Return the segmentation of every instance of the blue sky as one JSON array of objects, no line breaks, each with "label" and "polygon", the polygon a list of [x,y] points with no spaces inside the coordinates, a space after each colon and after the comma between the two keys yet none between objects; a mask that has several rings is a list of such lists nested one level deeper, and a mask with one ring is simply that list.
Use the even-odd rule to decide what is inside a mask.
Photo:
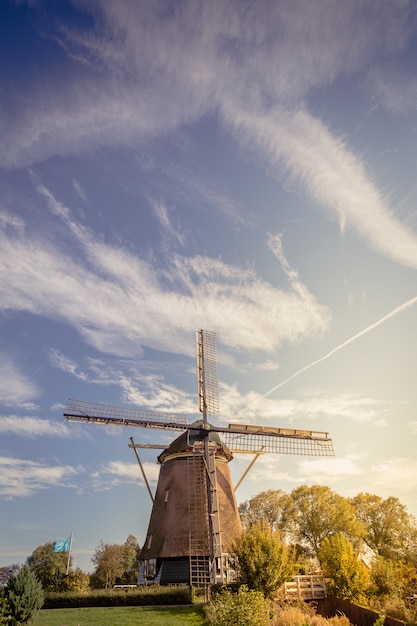
[{"label": "blue sky", "polygon": [[[417,516],[417,386],[415,382],[417,325],[417,139],[417,7],[411,0],[366,0],[360,3],[298,0],[219,1],[89,0],[2,1],[0,11],[0,238],[0,499],[0,565],[21,562],[39,545],[74,534],[74,564],[91,571],[91,556],[99,541],[122,543],[130,533],[144,541],[151,503],[128,441],[166,443],[170,433],[66,423],[62,416],[67,397],[198,415],[195,363],[195,328],[216,331],[219,366],[220,413],[215,423],[237,422],[329,431],[334,443],[334,459],[264,455],[237,491],[238,502],[271,487],[289,492],[299,484],[325,484],[346,497],[363,491],[398,498]],[[155,453],[147,450],[142,456],[154,488],[158,472]],[[249,459],[236,457],[230,466],[236,483]]]}]

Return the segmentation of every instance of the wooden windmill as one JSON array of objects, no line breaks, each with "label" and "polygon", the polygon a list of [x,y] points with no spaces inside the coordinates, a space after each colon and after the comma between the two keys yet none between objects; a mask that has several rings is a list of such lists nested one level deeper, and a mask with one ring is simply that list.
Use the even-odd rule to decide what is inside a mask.
[{"label": "wooden windmill", "polygon": [[[215,333],[199,330],[197,334],[197,362],[199,407],[203,419],[190,423],[186,415],[107,405],[69,399],[64,415],[68,420],[177,431],[183,431],[169,446],[137,444],[131,439],[129,446],[134,449],[153,503],[146,539],[141,552],[142,567],[140,577],[143,581],[150,580],[161,584],[187,582],[194,587],[206,588],[211,584],[228,582],[233,574],[228,560],[228,549],[233,538],[241,532],[240,519],[234,491],[260,454],[267,453],[333,456],[332,442],[327,432],[234,424],[224,427],[209,424],[208,417],[219,411]],[[150,490],[137,449],[142,447],[164,449],[157,459],[161,466],[155,497]],[[234,490],[228,464],[233,458],[233,452],[256,455]]]}]

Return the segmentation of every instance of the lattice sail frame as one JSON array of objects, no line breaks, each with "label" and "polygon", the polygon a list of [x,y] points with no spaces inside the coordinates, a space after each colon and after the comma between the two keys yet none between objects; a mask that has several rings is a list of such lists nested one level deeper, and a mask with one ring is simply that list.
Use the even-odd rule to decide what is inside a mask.
[{"label": "lattice sail frame", "polygon": [[67,403],[64,414],[65,418],[71,421],[78,421],[95,423],[141,427],[162,428],[176,430],[184,430],[189,422],[188,417],[184,414],[155,411],[147,409],[132,407],[125,407],[85,401],[70,398]]},{"label": "lattice sail frame", "polygon": [[[269,453],[323,456],[334,456],[332,441],[326,432],[241,424],[231,424],[227,427],[213,426],[207,422],[206,416],[219,413],[218,378],[215,333],[210,331],[196,330],[199,408],[203,415],[203,430],[221,433],[224,442],[232,453]],[[126,407],[69,399],[64,414],[67,420],[109,425],[118,425],[180,431],[201,429],[201,422],[190,423],[189,418],[186,414],[156,411],[149,409]]]},{"label": "lattice sail frame", "polygon": [[[332,441],[329,437],[327,432],[302,430],[251,425],[231,424],[227,427],[215,426],[208,424],[206,430],[220,433],[223,440],[232,453],[256,453],[261,451],[267,453],[311,455],[318,456],[334,456]],[[69,399],[64,414],[67,420],[86,422],[105,425],[113,425],[159,429],[176,431],[195,430],[200,428],[198,422],[190,423],[186,415],[174,413],[166,413],[144,409],[116,406],[73,399]]]},{"label": "lattice sail frame", "polygon": [[294,431],[294,434],[287,434],[275,435],[271,433],[259,434],[261,433],[248,433],[241,434],[229,430],[223,433],[223,440],[232,453],[257,453],[255,452],[313,456],[334,456],[332,441],[328,437],[328,433],[316,431],[309,436],[304,436],[304,431]]},{"label": "lattice sail frame", "polygon": [[214,415],[219,412],[218,378],[217,359],[215,333],[210,331],[196,330],[197,348],[197,361],[198,383],[199,409],[203,414]]}]

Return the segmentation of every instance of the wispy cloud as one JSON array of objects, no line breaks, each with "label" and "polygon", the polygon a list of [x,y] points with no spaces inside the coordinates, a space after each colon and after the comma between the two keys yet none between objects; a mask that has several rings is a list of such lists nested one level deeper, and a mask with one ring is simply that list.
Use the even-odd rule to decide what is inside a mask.
[{"label": "wispy cloud", "polygon": [[157,374],[147,370],[155,368],[145,361],[141,361],[140,366],[134,360],[118,360],[112,364],[110,360],[105,360],[86,358],[83,370],[70,359],[55,349],[50,352],[52,365],[90,384],[115,387],[119,388],[122,402],[127,404],[154,410],[167,411],[174,411],[182,414],[195,412],[197,406],[195,397],[165,381],[162,371],[165,363],[159,361],[158,368],[161,372]]},{"label": "wispy cloud", "polygon": [[276,288],[257,277],[253,270],[244,270],[207,257],[184,257],[176,254],[168,266],[155,268],[153,264],[123,249],[104,243],[72,218],[70,210],[42,186],[37,186],[49,206],[66,224],[78,248],[76,259],[66,256],[53,245],[37,238],[17,232],[12,234],[1,232],[1,278],[0,291],[2,307],[26,311],[65,321],[77,329],[87,343],[102,351],[122,355],[138,354],[143,341],[157,349],[183,352],[191,328],[202,327],[216,329],[223,342],[239,348],[271,351],[283,342],[297,342],[307,336],[317,336],[325,330],[329,322],[329,310],[318,303],[306,288],[286,291]]},{"label": "wispy cloud", "polygon": [[12,358],[4,354],[0,354],[0,403],[4,405],[24,408],[29,410],[35,408],[35,406],[32,401],[41,395],[41,390],[28,376],[24,374]]},{"label": "wispy cloud", "polygon": [[252,111],[231,103],[229,108],[225,107],[225,114],[236,133],[248,145],[256,145],[275,167],[275,175],[281,178],[286,176],[291,180],[294,187],[311,198],[333,220],[338,221],[342,232],[349,228],[354,229],[370,247],[382,255],[408,267],[417,268],[417,234],[400,222],[370,178],[363,163],[340,139],[332,135],[322,122],[315,118],[304,109],[293,112],[277,109],[267,113],[261,113],[257,110]]},{"label": "wispy cloud", "polygon": [[[375,399],[347,392],[331,393],[323,389],[306,390],[300,398],[290,398],[270,399],[258,391],[241,392],[236,385],[230,385],[220,381],[219,387],[220,403],[220,412],[218,419],[225,423],[233,422],[247,422],[258,423],[263,420],[269,421],[276,425],[291,424],[306,427],[308,422],[322,417],[343,418],[363,423],[370,423],[377,427],[384,428],[390,416],[391,407]],[[86,359],[82,377],[87,383],[117,387],[120,391],[121,401],[129,405],[160,411],[171,411],[192,416],[197,413],[196,395],[187,392],[165,381],[163,360],[158,362],[159,374],[146,370],[155,366],[142,361],[139,369],[135,361],[119,360],[113,364],[100,360]],[[72,361],[63,356],[52,363],[61,368],[67,363]],[[79,378],[72,365],[65,371]],[[276,369],[268,366],[267,369]]]},{"label": "wispy cloud", "polygon": [[87,202],[87,196],[85,190],[77,180],[73,179],[73,186],[74,190],[77,195],[83,202]]},{"label": "wispy cloud", "polygon": [[48,353],[49,359],[51,364],[55,367],[61,370],[72,375],[80,380],[87,381],[89,375],[79,369],[79,364],[75,363],[74,361],[57,349],[51,348]]},{"label": "wispy cloud", "polygon": [[395,67],[390,66],[382,68],[375,68],[371,74],[370,88],[376,93],[381,106],[394,113],[399,114],[406,114],[415,111],[417,107],[417,80],[414,72],[403,70],[400,74]]},{"label": "wispy cloud", "polygon": [[[324,0],[298,3],[299,11],[285,1],[275,7],[265,0],[248,9],[239,2],[183,3],[180,10],[162,18],[156,2],[135,8],[130,2],[120,0],[117,5],[107,2],[89,6],[95,26],[83,32],[64,25],[55,41],[69,54],[68,75],[54,77],[52,82],[31,90],[26,108],[22,110],[21,99],[4,119],[2,163],[16,166],[55,155],[72,154],[95,147],[129,145],[176,130],[184,124],[191,124],[209,114],[215,114],[252,155],[257,151],[268,169],[278,177],[288,176],[296,190],[309,196],[317,207],[339,223],[342,230],[352,228],[377,252],[409,267],[417,268],[416,234],[402,224],[374,184],[370,173],[344,142],[308,110],[308,96],[311,90],[328,85],[339,77],[351,74],[384,76],[385,68],[376,64],[377,55],[398,53],[406,45],[410,32],[412,7],[406,2],[391,2],[380,12],[377,7],[345,3],[334,5],[331,11]],[[376,94],[393,109],[398,107],[388,93],[388,81],[379,78]],[[397,81],[408,82],[394,67]],[[351,41],[352,31],[355,35],[355,46]]]},{"label": "wispy cloud", "polygon": [[[410,10],[407,3],[391,2],[380,12],[377,7],[345,3],[334,5],[330,12],[327,1],[270,4],[264,0],[249,8],[237,1],[197,2],[183,2],[180,9],[162,15],[158,3],[143,3],[135,7],[126,0],[117,3],[103,2],[83,6],[91,15],[94,26],[82,31],[62,23],[59,34],[54,31],[53,38],[68,56],[67,71],[31,88],[30,108],[24,108],[16,101],[15,117],[11,111],[5,119],[3,159],[12,164],[59,154],[73,153],[92,146],[129,144],[133,141],[171,130],[216,110],[223,99],[232,97],[250,105],[264,101],[285,105],[303,101],[311,89],[327,85],[341,75],[366,70],[378,52],[396,52],[403,47],[409,34]],[[351,32],[355,32],[355,46],[351,45]]]},{"label": "wispy cloud", "polygon": [[65,465],[48,465],[40,462],[2,456],[0,459],[0,496],[8,499],[31,496],[43,489],[58,487],[70,487],[75,476],[81,472],[81,468],[77,469],[71,466]]},{"label": "wispy cloud", "polygon": [[173,241],[181,246],[185,243],[185,237],[179,226],[172,223],[172,218],[171,213],[175,214],[175,210],[170,210],[164,202],[153,199],[150,199],[150,203],[166,237],[169,239],[169,244]]}]

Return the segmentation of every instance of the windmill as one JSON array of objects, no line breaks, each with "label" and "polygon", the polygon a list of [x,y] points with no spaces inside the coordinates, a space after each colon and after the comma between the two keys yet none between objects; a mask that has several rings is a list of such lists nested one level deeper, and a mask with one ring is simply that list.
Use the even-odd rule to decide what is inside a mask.
[{"label": "windmill", "polygon": [[[232,424],[226,427],[212,425],[207,418],[219,412],[215,333],[203,330],[197,330],[197,364],[199,409],[203,418],[191,423],[186,415],[94,403],[70,399],[63,415],[67,420],[101,424],[175,431],[182,433],[168,445],[136,444],[131,436],[129,447],[133,448],[142,471],[153,505],[146,538],[140,557],[142,563],[140,581],[153,581],[161,584],[187,582],[193,587],[207,589],[211,584],[229,582],[234,575],[227,556],[232,539],[242,531],[235,495],[235,491],[260,454],[268,453],[334,456],[332,442],[326,432],[273,427]],[[157,460],[161,466],[155,496],[151,492],[138,452],[139,448],[163,449]],[[228,464],[233,458],[233,452],[256,455],[234,489]]]}]

